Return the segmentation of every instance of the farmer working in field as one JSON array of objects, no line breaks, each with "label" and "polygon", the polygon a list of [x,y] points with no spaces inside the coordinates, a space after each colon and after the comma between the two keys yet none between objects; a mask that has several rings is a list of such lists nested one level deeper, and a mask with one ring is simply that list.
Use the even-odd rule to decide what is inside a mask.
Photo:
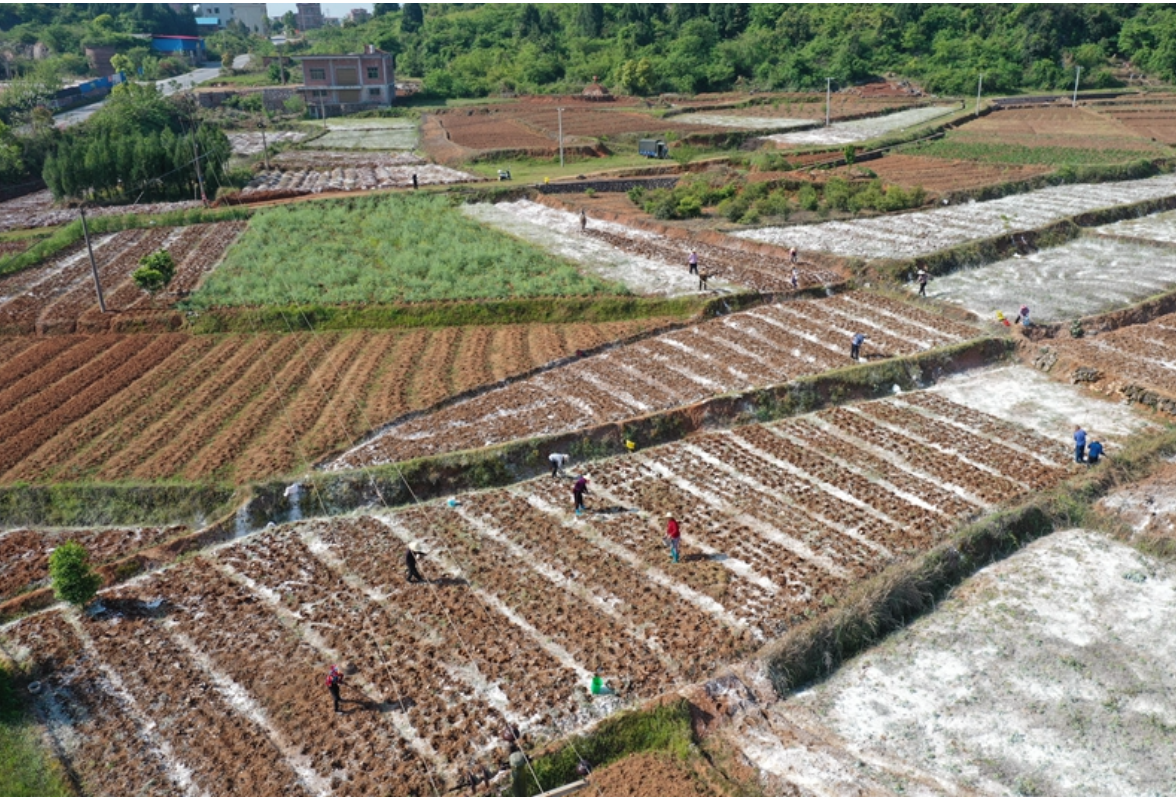
[{"label": "farmer working in field", "polygon": [[929,278],[929,275],[925,269],[919,269],[917,275],[917,280],[919,287],[919,295],[926,298],[926,289]]},{"label": "farmer working in field", "polygon": [[586,215],[586,211],[582,207],[580,214],[580,222],[581,230],[583,233],[586,229],[587,219]]},{"label": "farmer working in field", "polygon": [[1020,324],[1026,327],[1031,327],[1030,316],[1030,310],[1028,306],[1023,304],[1020,308],[1018,315],[1014,321],[1014,324]]},{"label": "farmer working in field", "polygon": [[790,261],[793,265],[798,263],[798,250],[794,247],[790,249]]},{"label": "farmer working in field", "polygon": [[1073,437],[1075,444],[1075,457],[1076,463],[1083,463],[1085,454],[1087,435],[1080,425],[1075,425],[1075,430]]},{"label": "farmer working in field", "polygon": [[692,249],[690,252],[688,259],[689,273],[698,275],[698,257],[696,251]]},{"label": "farmer working in field", "polygon": [[1087,454],[1087,462],[1088,466],[1096,465],[1099,461],[1104,451],[1103,445],[1098,440],[1094,440],[1089,443]]},{"label": "farmer working in field", "polygon": [[672,512],[666,515],[667,521],[667,526],[666,541],[670,549],[671,559],[673,563],[679,563],[680,549],[680,527]]},{"label": "farmer working in field", "polygon": [[341,708],[340,687],[343,681],[343,675],[336,665],[331,665],[330,669],[325,679],[325,683],[333,699],[335,713],[341,713]]},{"label": "farmer working in field", "polygon": [[417,558],[426,556],[427,554],[419,550],[419,543],[413,542],[406,548],[405,555],[406,576],[409,583],[413,583],[426,582],[418,569],[417,562]]},{"label": "farmer working in field", "polygon": [[799,277],[797,268],[794,266],[791,271],[791,286],[793,290],[799,289],[798,288],[799,283],[798,278]]},{"label": "farmer working in field", "polygon": [[549,457],[549,461],[551,465],[551,473],[552,477],[557,477],[558,473],[564,469],[571,457],[567,454],[552,453]]},{"label": "farmer working in field", "polygon": [[858,361],[860,356],[860,350],[861,346],[867,337],[867,335],[862,333],[855,333],[851,340],[851,359],[854,361]]},{"label": "farmer working in field", "polygon": [[589,477],[585,475],[580,475],[575,482],[573,486],[573,494],[575,506],[575,512],[578,516],[584,511],[584,495],[588,490]]}]

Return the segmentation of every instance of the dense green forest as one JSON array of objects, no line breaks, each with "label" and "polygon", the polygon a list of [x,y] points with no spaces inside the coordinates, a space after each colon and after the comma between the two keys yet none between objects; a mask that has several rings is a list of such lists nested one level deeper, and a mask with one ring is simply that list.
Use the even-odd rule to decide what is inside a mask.
[{"label": "dense green forest", "polygon": [[363,25],[314,31],[307,34],[314,52],[350,52],[369,42],[398,54],[398,73],[423,78],[427,92],[440,97],[477,96],[503,91],[576,91],[595,76],[610,87],[637,94],[719,91],[739,86],[760,89],[823,89],[827,75],[843,85],[889,74],[915,79],[932,92],[954,94],[973,92],[980,72],[991,92],[1065,88],[1073,83],[1075,65],[1083,66],[1082,84],[1086,89],[1115,85],[1108,61],[1115,58],[1129,60],[1135,69],[1166,80],[1176,80],[1176,5],[1170,4],[610,4],[410,4],[377,4],[375,18]]}]

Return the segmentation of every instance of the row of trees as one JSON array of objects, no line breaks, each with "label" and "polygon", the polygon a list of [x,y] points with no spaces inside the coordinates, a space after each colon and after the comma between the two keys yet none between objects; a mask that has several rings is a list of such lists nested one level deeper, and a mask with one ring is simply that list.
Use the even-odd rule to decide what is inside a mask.
[{"label": "row of trees", "polygon": [[226,182],[225,172],[232,148],[225,134],[212,124],[197,125],[194,105],[162,97],[154,86],[129,83],[116,87],[104,107],[81,128],[64,134],[44,163],[43,176],[55,198],[90,198],[103,200],[168,199],[193,198],[198,184],[196,161],[197,151],[209,195]]},{"label": "row of trees", "polygon": [[829,75],[843,85],[890,73],[918,79],[934,92],[959,94],[974,90],[977,73],[985,73],[985,87],[994,92],[1065,88],[1076,65],[1083,65],[1083,87],[1100,87],[1115,83],[1107,59],[1128,59],[1136,69],[1167,80],[1176,80],[1176,9],[1170,4],[610,4],[378,4],[374,18],[363,25],[309,32],[315,52],[349,52],[368,42],[398,54],[398,72],[424,78],[426,90],[438,96],[482,95],[503,90],[538,91],[575,91],[594,76],[623,91],[640,94],[726,90],[740,84],[767,89],[819,89]]}]

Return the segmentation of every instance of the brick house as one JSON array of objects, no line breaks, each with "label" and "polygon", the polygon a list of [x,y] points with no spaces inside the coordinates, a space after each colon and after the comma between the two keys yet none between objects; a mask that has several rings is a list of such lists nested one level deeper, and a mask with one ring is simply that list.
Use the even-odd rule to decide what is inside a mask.
[{"label": "brick house", "polygon": [[394,61],[393,55],[366,44],[363,54],[349,55],[302,55],[303,83],[302,94],[313,116],[336,116],[373,108],[391,106],[395,98]]}]

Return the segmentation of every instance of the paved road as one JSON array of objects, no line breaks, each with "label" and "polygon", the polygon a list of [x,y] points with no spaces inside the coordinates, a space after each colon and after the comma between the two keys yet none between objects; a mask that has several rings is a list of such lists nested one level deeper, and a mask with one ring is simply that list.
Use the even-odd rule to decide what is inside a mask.
[{"label": "paved road", "polygon": [[[203,67],[177,77],[156,81],[155,85],[163,95],[167,96],[194,86],[217,76],[220,68],[218,62],[207,62]],[[89,118],[104,105],[105,100],[55,115],[55,123],[57,127],[68,127],[79,123]],[[234,69],[243,69],[248,63],[250,56],[246,54],[234,58]]]}]

